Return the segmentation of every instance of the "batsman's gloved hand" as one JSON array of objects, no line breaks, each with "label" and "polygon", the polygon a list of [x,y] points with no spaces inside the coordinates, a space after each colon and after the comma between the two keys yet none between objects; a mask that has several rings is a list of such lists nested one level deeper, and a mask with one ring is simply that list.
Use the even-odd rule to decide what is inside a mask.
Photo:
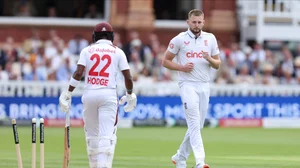
[{"label": "batsman's gloved hand", "polygon": [[127,103],[124,107],[124,111],[127,112],[129,112],[133,110],[136,106],[137,102],[137,98],[135,94],[134,93],[130,94],[126,93],[126,95],[122,96],[120,100],[119,99],[119,104],[122,105],[124,105],[127,101]]},{"label": "batsman's gloved hand", "polygon": [[60,96],[59,99],[60,108],[62,112],[69,112],[69,111],[71,107],[72,96],[72,92],[68,91],[63,91]]}]

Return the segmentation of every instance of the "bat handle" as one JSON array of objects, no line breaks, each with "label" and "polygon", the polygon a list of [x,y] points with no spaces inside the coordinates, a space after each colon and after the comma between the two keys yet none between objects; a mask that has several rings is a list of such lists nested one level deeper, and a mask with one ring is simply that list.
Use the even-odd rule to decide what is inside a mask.
[{"label": "bat handle", "polygon": [[70,125],[70,112],[68,112],[66,113],[65,122],[65,127],[71,126]]}]

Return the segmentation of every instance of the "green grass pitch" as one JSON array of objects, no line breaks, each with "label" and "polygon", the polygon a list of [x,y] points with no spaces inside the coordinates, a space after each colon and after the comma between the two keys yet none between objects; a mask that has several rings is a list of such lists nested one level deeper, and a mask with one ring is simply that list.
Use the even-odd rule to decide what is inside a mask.
[{"label": "green grass pitch", "polygon": [[[230,129],[214,128],[205,128],[202,133],[204,141],[206,153],[206,162],[213,168],[300,168],[300,129],[273,129],[251,128]],[[179,128],[146,128],[118,129],[118,140],[113,165],[114,168],[170,168],[175,167],[169,158],[175,153],[183,138],[186,128],[181,127]],[[63,159],[63,142],[64,128],[49,128],[45,127],[45,168],[57,168],[61,167]],[[88,163],[85,144],[84,132],[82,128],[71,128],[71,155],[70,168],[88,168]],[[8,127],[0,127],[1,136],[0,151],[0,168],[13,168],[17,167],[16,153],[13,138],[12,128]],[[21,150],[24,168],[31,168],[31,127],[18,127]],[[194,158],[192,153],[188,161],[188,168],[194,167]],[[39,135],[37,130],[37,161],[39,160]],[[37,162],[37,168],[40,164]]]}]

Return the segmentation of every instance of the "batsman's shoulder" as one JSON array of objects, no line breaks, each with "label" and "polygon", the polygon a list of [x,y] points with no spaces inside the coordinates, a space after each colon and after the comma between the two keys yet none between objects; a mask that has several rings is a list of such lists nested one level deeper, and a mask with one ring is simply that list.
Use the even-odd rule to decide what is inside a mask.
[{"label": "batsman's shoulder", "polygon": [[89,46],[88,46],[84,48],[83,48],[80,53],[80,56],[85,56],[86,54],[87,52],[88,54],[88,50]]},{"label": "batsman's shoulder", "polygon": [[81,52],[84,53],[88,52],[93,46],[92,44],[90,45],[89,45],[83,48]]},{"label": "batsman's shoulder", "polygon": [[116,54],[114,54],[118,56],[116,57],[126,57],[126,56],[125,52],[121,49],[122,48],[116,47]]},{"label": "batsman's shoulder", "polygon": [[122,49],[117,46],[115,46],[115,50],[118,52],[121,52],[119,51],[124,52],[123,49]]}]

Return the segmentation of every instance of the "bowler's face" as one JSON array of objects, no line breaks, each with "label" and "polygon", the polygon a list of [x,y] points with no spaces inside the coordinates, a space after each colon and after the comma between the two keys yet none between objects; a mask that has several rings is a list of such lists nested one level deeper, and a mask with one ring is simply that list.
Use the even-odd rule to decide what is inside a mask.
[{"label": "bowler's face", "polygon": [[200,33],[204,25],[204,17],[203,15],[199,16],[192,15],[187,21],[187,23],[189,26],[191,31],[195,34],[196,34]]}]

